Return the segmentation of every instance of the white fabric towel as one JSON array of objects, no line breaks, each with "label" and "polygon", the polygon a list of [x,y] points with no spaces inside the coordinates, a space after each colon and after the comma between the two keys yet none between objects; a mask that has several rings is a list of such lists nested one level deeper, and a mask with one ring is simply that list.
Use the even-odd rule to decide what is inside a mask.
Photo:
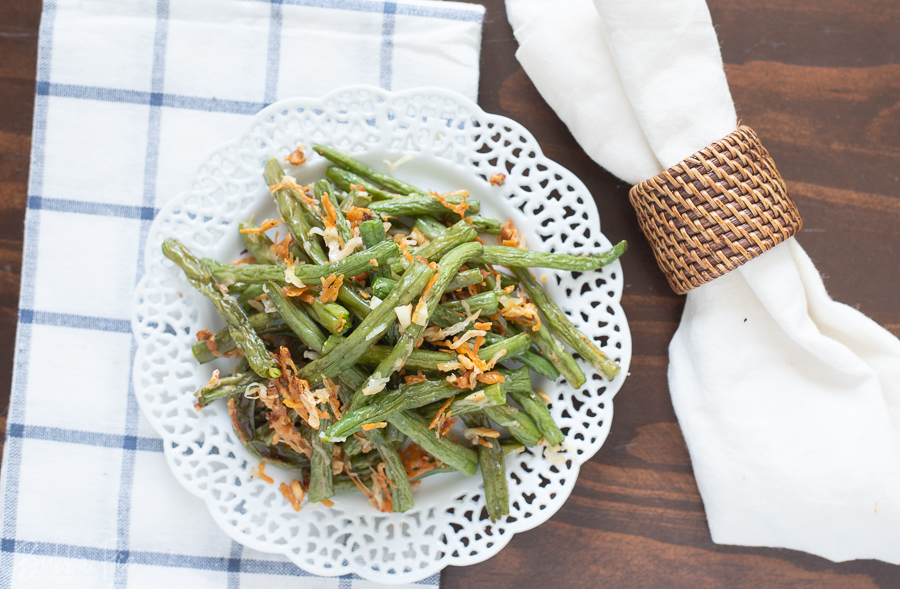
[{"label": "white fabric towel", "polygon": [[[716,543],[793,548],[839,561],[866,557],[900,564],[900,340],[857,311],[830,298],[815,267],[796,239],[791,239],[740,268],[689,293],[681,323],[670,345],[669,382],[673,403],[689,449],[713,539]],[[520,46],[516,56],[541,93],[588,153],[600,164],[632,184],[645,180],[736,129],[736,118],[709,12],[704,0],[560,0],[551,7],[539,0],[506,0],[509,18]]]},{"label": "white fabric towel", "polygon": [[[130,385],[134,344],[130,324],[132,294],[143,269],[144,243],[155,212],[189,186],[190,175],[208,150],[235,138],[252,116],[266,105],[282,98],[320,95],[346,85],[366,83],[394,90],[437,85],[477,99],[483,6],[427,0],[44,0],[40,33],[34,125],[14,375],[0,482],[0,588],[63,587],[74,589],[182,587],[368,589],[378,586],[353,574],[328,579],[307,574],[282,555],[256,552],[233,541],[218,527],[202,501],[183,488],[169,470],[161,440],[140,413]],[[439,574],[403,587],[439,587]]]}]

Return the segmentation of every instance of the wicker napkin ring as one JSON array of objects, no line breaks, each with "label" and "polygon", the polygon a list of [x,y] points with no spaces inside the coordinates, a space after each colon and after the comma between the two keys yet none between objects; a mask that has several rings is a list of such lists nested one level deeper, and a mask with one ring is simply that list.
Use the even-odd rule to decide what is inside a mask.
[{"label": "wicker napkin ring", "polygon": [[751,128],[742,125],[736,131],[685,159],[664,172],[633,187],[629,199],[636,210],[640,226],[652,246],[658,263],[676,294],[683,294],[734,269],[787,239],[800,229],[802,222],[771,157]]}]

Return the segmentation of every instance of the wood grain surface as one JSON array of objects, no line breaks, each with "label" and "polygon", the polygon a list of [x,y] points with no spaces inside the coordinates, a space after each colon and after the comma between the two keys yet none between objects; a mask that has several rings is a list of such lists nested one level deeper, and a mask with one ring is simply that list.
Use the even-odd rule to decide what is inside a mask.
[{"label": "wood grain surface", "polygon": [[[500,0],[483,0],[487,8],[483,39],[480,103],[484,110],[515,118],[533,132],[547,155],[575,172],[591,190],[600,209],[604,232],[613,242],[626,238],[631,246],[623,262],[626,284],[623,305],[633,331],[634,355],[630,377],[615,400],[615,414],[609,439],[596,457],[584,465],[571,498],[558,514],[535,530],[517,535],[499,555],[477,566],[445,569],[441,585],[447,589],[577,587],[900,587],[900,568],[875,561],[836,563],[795,551],[713,545],[686,450],[670,401],[666,382],[667,346],[680,318],[684,299],[671,293],[640,233],[626,196],[629,187],[590,161],[534,87],[513,56],[517,47]],[[900,336],[900,96],[900,3],[889,0],[709,0],[739,117],[757,131],[774,157],[804,218],[804,228],[798,237],[825,278],[826,287],[835,298],[859,309]],[[6,0],[0,4],[0,412],[6,416],[13,356],[30,143],[40,2],[33,0]]]}]

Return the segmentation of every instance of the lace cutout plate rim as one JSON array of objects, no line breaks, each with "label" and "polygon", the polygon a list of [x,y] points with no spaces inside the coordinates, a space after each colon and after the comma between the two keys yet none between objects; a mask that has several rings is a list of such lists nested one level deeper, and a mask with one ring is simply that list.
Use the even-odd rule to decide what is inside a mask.
[{"label": "lace cutout plate rim", "polygon": [[[306,145],[308,162],[290,171],[303,183],[323,176],[327,163],[308,148],[318,142],[352,153],[380,170],[409,153],[415,156],[393,172],[404,181],[442,191],[467,187],[487,215],[512,219],[532,250],[579,253],[612,247],[601,232],[598,210],[585,185],[569,171],[544,156],[533,136],[517,122],[485,112],[463,96],[445,89],[427,88],[392,93],[370,86],[347,86],[317,98],[295,98],[276,102],[256,114],[235,139],[214,149],[197,165],[186,191],[164,205],[149,229],[145,251],[145,272],[134,294],[131,322],[137,345],[133,368],[134,391],[144,415],[163,440],[165,459],[179,483],[203,501],[219,526],[233,539],[258,551],[284,555],[306,573],[327,576],[354,574],[371,581],[393,584],[419,581],[449,566],[479,563],[496,554],[515,534],[538,526],[560,509],[573,488],[581,464],[598,452],[608,434],[613,414],[613,399],[628,373],[632,353],[630,331],[620,304],[624,282],[619,260],[597,272],[574,273],[534,269],[551,295],[573,321],[622,366],[621,374],[609,382],[580,359],[588,383],[575,391],[561,377],[555,384],[532,373],[532,383],[552,398],[551,412],[566,435],[567,452],[552,463],[542,456],[540,448],[507,458],[511,516],[493,524],[487,519],[480,476],[445,475],[426,478],[415,492],[416,506],[405,514],[383,514],[368,505],[360,494],[335,496],[333,507],[306,505],[296,513],[278,490],[279,483],[291,481],[290,473],[270,466],[265,472],[275,479],[274,486],[249,475],[256,462],[242,447],[232,431],[224,402],[195,411],[192,392],[205,384],[214,368],[228,369],[234,361],[223,359],[198,367],[189,349],[198,330],[223,326],[209,303],[191,288],[181,273],[160,253],[163,239],[175,236],[200,255],[235,261],[242,252],[235,225],[255,213],[258,218],[278,217],[260,173],[268,157],[284,158],[300,144]],[[488,184],[491,174],[507,175],[500,187]]]}]

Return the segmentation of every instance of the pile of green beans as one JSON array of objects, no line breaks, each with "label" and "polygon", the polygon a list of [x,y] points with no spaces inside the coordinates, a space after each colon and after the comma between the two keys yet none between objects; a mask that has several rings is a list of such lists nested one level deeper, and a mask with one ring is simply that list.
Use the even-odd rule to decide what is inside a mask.
[{"label": "pile of green beans", "polygon": [[[481,206],[463,191],[441,196],[371,168],[347,154],[317,144],[312,149],[331,163],[324,177],[307,187],[298,185],[275,158],[266,163],[263,174],[288,237],[281,243],[273,242],[274,224],[258,225],[249,220],[238,225],[247,258],[236,264],[198,257],[175,239],[165,240],[162,251],[211,302],[226,326],[215,333],[202,329],[190,350],[200,365],[225,357],[240,359],[229,375],[215,374],[196,394],[198,411],[213,402],[226,402],[236,435],[253,458],[288,470],[300,483],[309,502],[327,502],[336,494],[363,491],[380,511],[404,512],[414,506],[413,487],[424,477],[445,472],[482,473],[488,514],[494,522],[510,513],[505,456],[539,445],[560,446],[566,438],[531,381],[531,371],[551,381],[563,377],[576,389],[587,380],[569,347],[606,378],[614,378],[620,367],[579,331],[529,272],[534,267],[590,273],[612,262],[625,252],[625,241],[609,250],[582,256],[536,252],[508,245],[487,245],[479,236],[506,234],[500,221],[478,215]],[[465,426],[460,436],[447,434],[460,417]],[[509,269],[498,275],[494,265]]]}]

